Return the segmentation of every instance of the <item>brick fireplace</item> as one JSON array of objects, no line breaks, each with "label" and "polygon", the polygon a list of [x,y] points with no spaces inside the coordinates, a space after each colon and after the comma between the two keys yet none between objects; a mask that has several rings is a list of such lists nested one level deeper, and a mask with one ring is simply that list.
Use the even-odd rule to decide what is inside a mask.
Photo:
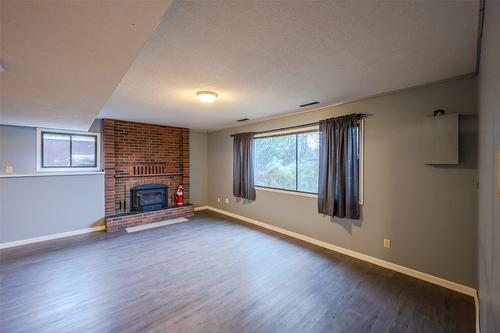
[{"label": "brick fireplace", "polygon": [[[104,161],[105,179],[105,206],[107,231],[113,231],[136,225],[160,221],[170,218],[192,216],[194,210],[189,204],[189,129],[108,119],[103,119],[103,128]],[[153,184],[165,186],[169,191],[166,195],[167,207],[162,209],[144,212],[131,211],[131,189]],[[179,185],[183,185],[185,192],[185,207],[176,207],[174,203],[174,194]]]}]

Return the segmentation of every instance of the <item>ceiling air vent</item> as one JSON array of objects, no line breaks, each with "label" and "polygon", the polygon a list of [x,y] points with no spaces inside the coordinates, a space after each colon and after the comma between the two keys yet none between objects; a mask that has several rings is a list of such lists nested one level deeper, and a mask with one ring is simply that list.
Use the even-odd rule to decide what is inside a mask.
[{"label": "ceiling air vent", "polygon": [[313,102],[308,103],[304,104],[298,106],[300,107],[305,107],[317,104],[319,104],[319,103],[318,101],[315,101]]},{"label": "ceiling air vent", "polygon": [[237,122],[243,122],[249,120],[249,118],[244,118],[237,120]]}]

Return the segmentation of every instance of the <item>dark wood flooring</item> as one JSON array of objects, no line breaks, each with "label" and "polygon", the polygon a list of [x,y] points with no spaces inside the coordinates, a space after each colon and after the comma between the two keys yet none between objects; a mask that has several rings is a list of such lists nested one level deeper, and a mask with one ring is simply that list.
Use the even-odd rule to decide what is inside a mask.
[{"label": "dark wood flooring", "polygon": [[122,232],[89,234],[2,250],[0,272],[0,332],[10,332],[268,332],[474,332],[475,311],[472,298],[407,276],[305,243],[231,220],[216,214],[204,212],[196,215],[191,221],[129,234]]}]

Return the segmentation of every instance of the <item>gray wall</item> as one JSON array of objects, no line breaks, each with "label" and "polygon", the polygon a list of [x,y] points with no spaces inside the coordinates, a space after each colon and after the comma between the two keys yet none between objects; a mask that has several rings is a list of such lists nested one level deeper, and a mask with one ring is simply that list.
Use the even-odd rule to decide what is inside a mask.
[{"label": "gray wall", "polygon": [[[104,175],[73,175],[71,176],[59,176],[0,178],[0,243],[15,241],[35,237],[87,228],[104,223]],[[8,126],[0,125],[0,174],[5,174],[5,165],[13,166],[14,174],[36,173],[36,129],[29,127]],[[208,203],[207,162],[207,133],[191,132],[190,133],[190,165],[191,201],[197,206],[204,206]],[[101,120],[96,119],[89,130],[95,132],[102,132]]]},{"label": "gray wall", "polygon": [[17,178],[0,178],[0,243],[8,242],[41,236],[93,227],[104,223],[104,175],[75,175],[69,176],[25,177]]},{"label": "gray wall", "polygon": [[[320,110],[271,120],[232,129],[209,133],[208,159],[209,189],[209,205],[359,252],[421,271],[469,286],[475,287],[477,196],[477,133],[476,82],[474,77],[468,77]],[[334,116],[358,112],[375,114],[366,120],[365,145],[365,202],[362,220],[358,221],[324,217],[317,214],[317,199],[284,194],[258,191],[256,202],[237,201],[232,195],[232,141],[229,135],[236,132],[265,130],[307,123]],[[424,164],[423,130],[422,126],[423,118],[441,107],[450,113],[460,113],[461,164],[457,166],[435,167]],[[384,237],[392,240],[392,248],[386,250],[383,246]],[[226,196],[230,201],[228,205],[223,202]],[[219,195],[221,203],[216,202]]]},{"label": "gray wall", "polygon": [[482,43],[481,64],[479,78],[479,109],[480,113],[479,170],[480,189],[479,193],[478,256],[479,263],[478,267],[481,328],[483,332],[500,332],[500,197],[496,196],[497,173],[496,150],[500,145],[500,2],[486,1],[484,33]]},{"label": "gray wall", "polygon": [[6,165],[13,166],[13,173],[18,174],[32,173],[36,172],[36,129],[29,127],[8,126],[0,125],[0,174],[4,174]]},{"label": "gray wall", "polygon": [[[5,167],[8,165],[13,166],[13,174],[17,174],[36,173],[36,128],[30,127],[12,126],[0,125],[0,174],[5,174]],[[102,125],[100,119],[96,119],[88,131],[102,133]],[[102,155],[102,146],[101,148],[101,157]]]},{"label": "gray wall", "polygon": [[[8,242],[63,232],[78,230],[104,224],[104,175],[73,175],[71,176],[59,176],[0,178],[0,243]],[[5,126],[0,124],[0,174],[5,174],[5,165],[12,165],[14,174],[36,173],[36,129],[29,127]],[[100,131],[99,120],[90,128],[94,131]]]},{"label": "gray wall", "polygon": [[205,206],[208,202],[208,171],[207,152],[208,148],[207,143],[207,133],[201,132],[190,131],[190,157],[189,155],[190,163],[190,202],[196,206]]}]

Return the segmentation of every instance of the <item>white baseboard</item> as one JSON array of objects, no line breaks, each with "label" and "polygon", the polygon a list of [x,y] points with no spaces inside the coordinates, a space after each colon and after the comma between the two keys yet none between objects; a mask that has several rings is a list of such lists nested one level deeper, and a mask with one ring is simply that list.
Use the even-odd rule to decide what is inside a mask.
[{"label": "white baseboard", "polygon": [[50,240],[61,238],[78,235],[93,232],[105,230],[105,226],[105,225],[88,228],[82,229],[66,232],[48,235],[32,238],[15,241],[12,242],[0,243],[0,249],[3,249],[23,245],[35,243]]},{"label": "white baseboard", "polygon": [[195,207],[194,210],[195,211],[205,210],[209,209],[209,206],[198,206],[200,207]]},{"label": "white baseboard", "polygon": [[476,289],[466,286],[441,278],[422,272],[393,263],[377,258],[373,257],[354,251],[347,249],[319,240],[297,233],[256,220],[226,211],[214,207],[208,206],[207,209],[219,213],[259,226],[306,242],[328,249],[383,267],[395,271],[447,288],[467,295],[473,297],[477,297]]}]

